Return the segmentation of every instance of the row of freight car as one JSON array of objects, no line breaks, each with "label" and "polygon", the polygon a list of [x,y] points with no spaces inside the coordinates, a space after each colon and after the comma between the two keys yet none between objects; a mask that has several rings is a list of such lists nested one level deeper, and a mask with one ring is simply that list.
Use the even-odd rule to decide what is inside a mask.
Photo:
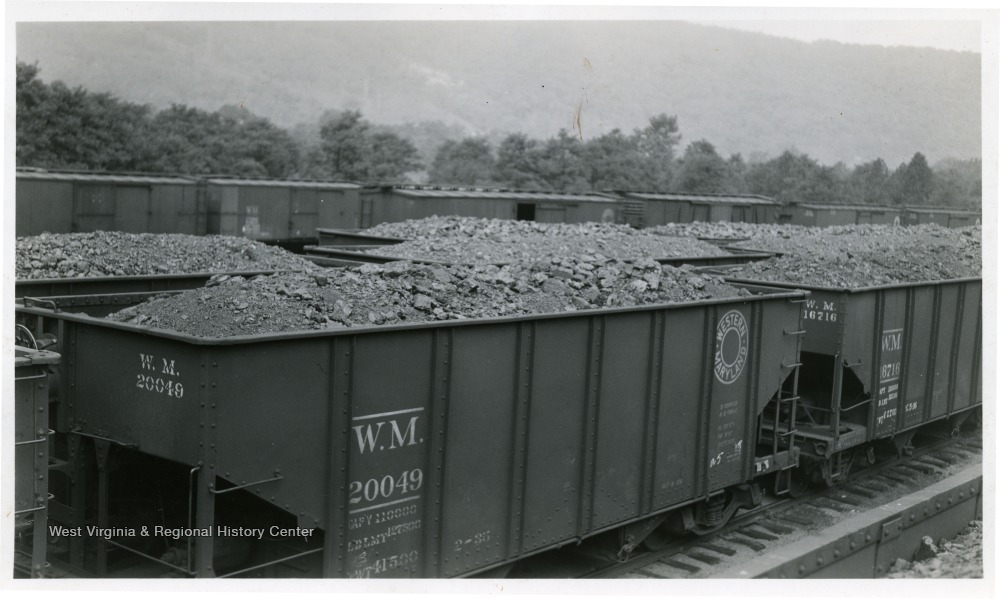
[{"label": "row of freight car", "polygon": [[22,236],[52,233],[107,231],[233,235],[294,246],[316,242],[316,228],[365,229],[378,224],[445,214],[545,222],[617,222],[645,228],[668,223],[709,222],[785,223],[818,226],[871,223],[911,225],[933,223],[955,228],[979,223],[979,213],[945,208],[856,205],[783,204],[762,196],[630,192],[572,193],[436,188],[409,186],[367,186],[338,182],[112,174],[19,169],[16,184],[16,235]]},{"label": "row of freight car", "polygon": [[[50,351],[18,354],[18,379],[40,385],[18,390],[18,473],[18,516],[24,519],[23,538],[36,548],[32,572],[44,574],[38,543],[70,571],[107,576],[218,576],[441,577],[490,572],[537,553],[601,535],[623,556],[649,533],[712,530],[736,510],[759,502],[764,488],[783,494],[804,478],[834,483],[856,463],[907,450],[916,430],[931,424],[953,429],[981,405],[982,284],[979,278],[888,285],[858,289],[734,280],[755,294],[714,300],[522,316],[206,338],[98,317],[159,292],[165,276],[130,280],[131,292],[92,288],[83,294],[21,299],[16,312],[24,344]],[[330,269],[322,277],[363,276],[365,271]],[[207,276],[183,278],[182,287],[207,284]],[[39,540],[39,519],[50,523],[51,538]]]}]

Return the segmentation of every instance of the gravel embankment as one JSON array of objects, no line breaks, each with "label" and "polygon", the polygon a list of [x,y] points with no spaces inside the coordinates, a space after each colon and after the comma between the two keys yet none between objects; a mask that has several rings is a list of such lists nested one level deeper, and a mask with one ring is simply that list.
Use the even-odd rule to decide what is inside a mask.
[{"label": "gravel embankment", "polygon": [[925,537],[926,547],[911,560],[897,559],[885,577],[897,579],[920,578],[980,578],[984,577],[983,556],[983,529],[981,519],[970,523],[966,529],[952,540],[933,542]]},{"label": "gravel embankment", "polygon": [[316,268],[311,262],[280,248],[241,238],[225,236],[195,236],[179,234],[137,234],[117,232],[94,232],[89,233],[51,234],[18,238],[16,242],[16,279],[33,279],[173,274],[216,272],[282,270],[312,270]]},{"label": "gravel embankment", "polygon": [[662,265],[647,259],[629,263],[584,255],[503,266],[425,266],[404,262],[330,270],[321,274],[283,273],[249,279],[220,277],[207,287],[156,299],[109,315],[110,319],[201,336],[216,337],[265,333],[562,312],[582,309],[668,303],[750,295],[748,291],[728,285],[721,278]]}]

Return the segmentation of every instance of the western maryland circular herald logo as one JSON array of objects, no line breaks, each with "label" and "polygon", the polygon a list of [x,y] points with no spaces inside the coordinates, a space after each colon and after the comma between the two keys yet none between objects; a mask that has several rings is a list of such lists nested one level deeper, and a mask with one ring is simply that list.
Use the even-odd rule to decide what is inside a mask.
[{"label": "western maryland circular herald logo", "polygon": [[745,366],[748,352],[748,331],[747,324],[743,316],[739,311],[731,310],[724,315],[719,321],[716,333],[715,376],[722,384],[731,384],[739,378]]}]

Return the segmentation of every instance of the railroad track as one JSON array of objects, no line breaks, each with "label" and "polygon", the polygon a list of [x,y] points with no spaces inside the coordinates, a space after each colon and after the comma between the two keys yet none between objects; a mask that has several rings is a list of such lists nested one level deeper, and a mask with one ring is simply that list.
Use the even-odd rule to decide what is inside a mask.
[{"label": "railroad track", "polygon": [[[932,442],[908,457],[859,471],[841,485],[792,499],[778,499],[736,518],[718,532],[701,537],[679,539],[658,550],[634,554],[627,562],[590,566],[578,576],[588,578],[649,578],[653,579],[754,577],[871,577],[882,574],[895,557],[908,557],[924,533],[938,538],[957,533],[981,508],[981,437],[978,431],[957,438]],[[863,551],[870,553],[876,544],[887,545],[898,538],[898,552],[884,551],[875,560],[850,558]],[[915,537],[908,545],[904,537]],[[956,514],[945,515],[953,507]]]}]

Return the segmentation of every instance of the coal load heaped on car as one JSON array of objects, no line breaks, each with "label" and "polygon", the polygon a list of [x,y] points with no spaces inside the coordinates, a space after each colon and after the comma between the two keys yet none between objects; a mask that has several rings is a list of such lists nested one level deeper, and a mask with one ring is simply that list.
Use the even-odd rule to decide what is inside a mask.
[{"label": "coal load heaped on car", "polygon": [[353,241],[352,236],[329,230],[320,231],[321,245],[307,248],[311,258],[319,264],[340,265],[356,265],[360,263],[386,263],[401,259],[430,264],[504,264],[543,257],[588,256],[595,260],[614,259],[625,260],[652,259],[663,264],[700,266],[736,264],[768,258],[768,254],[743,250],[722,249],[717,245],[689,237],[656,235],[627,226],[608,223],[544,223],[449,216],[382,224],[368,231],[364,238],[375,243],[367,247],[352,244],[334,245],[338,240]]},{"label": "coal load heaped on car", "polygon": [[[127,324],[35,307],[19,308],[19,317],[41,330],[62,332],[55,349],[66,353],[59,390],[60,432],[74,438],[79,459],[105,467],[86,470],[98,494],[71,493],[56,497],[54,514],[68,528],[81,524],[86,512],[122,528],[159,525],[157,538],[92,539],[65,559],[85,565],[93,554],[96,574],[172,569],[186,575],[351,576],[455,576],[469,574],[624,525],[648,532],[676,511],[690,527],[716,528],[737,508],[760,500],[755,477],[785,473],[797,462],[788,436],[760,436],[761,422],[776,413],[798,358],[801,292],[735,287],[731,294],[683,295],[676,304],[661,303],[685,280],[684,294],[727,288],[716,279],[648,262],[627,267],[611,263],[594,266],[594,283],[573,279],[588,263],[549,263],[545,281],[537,280],[538,268],[511,273],[495,267],[470,268],[465,279],[453,268],[446,283],[434,269],[405,265],[350,272],[378,288],[398,283],[415,303],[419,293],[444,306],[446,295],[490,295],[490,287],[511,298],[539,292],[563,305],[593,284],[602,306],[645,305],[492,318],[455,319],[450,307],[439,321],[431,305],[429,322],[285,332],[265,329],[232,337],[200,337],[155,326]],[[181,292],[150,305],[212,293],[243,293],[243,287],[293,281],[309,286],[304,293],[285,284],[280,305],[308,307],[327,288],[346,298],[347,289],[331,279],[323,284],[312,275],[278,275],[250,280],[227,280],[206,289]],[[385,297],[354,309],[370,324],[369,310],[380,311]],[[260,538],[233,537],[231,530],[259,530]],[[234,315],[251,310],[225,301]],[[144,505],[164,506],[156,515],[143,511]],[[191,309],[187,320],[198,320],[202,312]],[[151,476],[161,484],[135,485]]]},{"label": "coal load heaped on car", "polygon": [[109,231],[99,231],[90,233],[48,234],[18,238],[16,242],[15,265],[16,278],[15,297],[59,296],[104,293],[149,292],[201,287],[214,273],[253,273],[281,271],[310,271],[316,268],[311,262],[280,248],[236,237],[171,234],[138,234]]}]

